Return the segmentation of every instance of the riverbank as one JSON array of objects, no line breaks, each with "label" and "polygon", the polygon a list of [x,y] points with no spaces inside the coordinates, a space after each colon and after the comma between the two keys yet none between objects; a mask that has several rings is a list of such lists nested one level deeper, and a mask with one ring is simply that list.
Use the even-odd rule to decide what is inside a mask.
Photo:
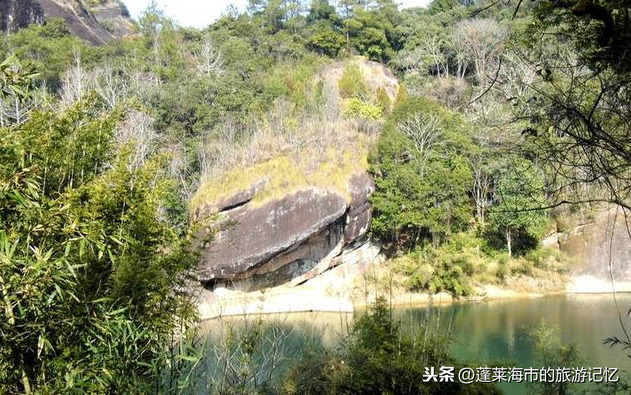
[{"label": "riverbank", "polygon": [[381,296],[388,298],[393,306],[421,306],[431,304],[448,304],[457,301],[479,302],[500,299],[515,299],[538,298],[546,295],[564,293],[570,279],[557,273],[539,273],[535,276],[522,275],[505,278],[503,283],[485,283],[475,284],[475,292],[468,297],[455,298],[444,292],[435,294],[410,292],[398,285],[395,274],[384,259],[376,257],[371,262],[342,264],[315,277],[299,285],[286,285],[249,292],[227,287],[218,287],[213,290],[199,289],[198,296],[199,317],[203,320],[226,316],[286,313],[315,312],[351,313],[365,308]]},{"label": "riverbank", "polygon": [[[392,306],[401,307],[419,307],[429,305],[450,304],[456,302],[483,302],[495,300],[518,299],[533,299],[551,295],[568,294],[576,295],[593,294],[611,294],[611,282],[599,281],[590,285],[583,275],[572,279],[563,286],[556,288],[541,288],[528,291],[511,289],[494,284],[478,285],[473,295],[456,299],[447,293],[441,292],[436,294],[404,292],[398,290],[391,295],[387,292],[378,293],[374,292],[363,298],[359,297],[357,288],[345,291],[331,285],[327,287],[311,284],[292,287],[285,286],[268,289],[264,291],[246,292],[231,290],[224,288],[202,292],[198,304],[201,319],[204,320],[227,316],[308,312],[351,313],[357,310],[363,310],[373,302],[377,296],[383,296],[389,299]],[[621,283],[614,286],[616,293],[631,293],[631,283]],[[523,280],[538,281],[535,279],[527,278]]]}]

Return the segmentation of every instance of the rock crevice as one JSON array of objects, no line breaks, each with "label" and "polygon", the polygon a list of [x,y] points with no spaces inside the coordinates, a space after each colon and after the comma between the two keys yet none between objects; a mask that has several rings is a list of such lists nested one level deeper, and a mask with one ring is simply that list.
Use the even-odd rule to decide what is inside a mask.
[{"label": "rock crevice", "polygon": [[334,266],[335,259],[341,255],[346,248],[362,239],[368,230],[372,213],[368,198],[374,191],[374,185],[369,175],[363,172],[349,179],[350,198],[335,191],[316,188],[305,188],[265,202],[253,204],[253,197],[261,186],[255,184],[217,202],[196,208],[194,219],[199,221],[214,215],[209,230],[214,233],[212,241],[205,246],[198,272],[199,280],[206,285],[225,284],[239,284],[241,288],[258,289],[292,283],[299,278],[309,278],[309,273],[322,271]]}]

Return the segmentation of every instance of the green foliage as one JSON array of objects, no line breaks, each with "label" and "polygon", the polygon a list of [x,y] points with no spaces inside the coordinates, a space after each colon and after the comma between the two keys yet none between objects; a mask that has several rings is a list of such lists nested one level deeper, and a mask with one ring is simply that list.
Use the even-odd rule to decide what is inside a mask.
[{"label": "green foliage", "polygon": [[531,250],[523,257],[510,257],[507,253],[498,251],[497,247],[487,238],[470,231],[453,234],[448,241],[437,247],[430,245],[418,246],[413,251],[399,255],[391,260],[391,266],[395,273],[403,275],[397,278],[396,285],[401,286],[407,291],[433,294],[441,291],[450,293],[453,297],[469,296],[473,294],[477,285],[486,284],[507,284],[509,279],[524,276],[545,279],[567,272],[567,260],[561,252],[542,247]]},{"label": "green foliage", "polygon": [[394,259],[392,263],[394,270],[404,275],[403,284],[407,290],[414,292],[426,292],[431,294],[439,292],[447,292],[456,297],[468,296],[474,294],[474,283],[482,279],[488,281],[493,279],[488,272],[492,258],[483,252],[484,240],[470,233],[461,232],[455,234],[445,243],[437,247],[431,245],[419,246],[413,251]]},{"label": "green foliage", "polygon": [[348,13],[348,17],[343,20],[343,28],[350,42],[357,50],[361,54],[372,60],[387,63],[393,56],[395,51],[399,46],[399,42],[400,38],[395,27],[399,22],[400,18],[396,3],[390,0],[384,0],[377,3],[378,6],[368,9],[359,3],[350,5],[352,11]]},{"label": "green foliage", "polygon": [[362,97],[368,94],[368,88],[359,65],[355,63],[350,63],[344,70],[338,84],[340,95],[344,98]]},{"label": "green foliage", "polygon": [[443,13],[449,11],[454,8],[459,6],[458,0],[433,0],[429,5],[428,10],[430,14],[436,14]]},{"label": "green foliage", "polygon": [[325,22],[319,22],[313,26],[312,31],[307,40],[307,48],[314,52],[334,58],[338,56],[346,43],[345,37],[340,33],[334,30],[332,26]]},{"label": "green foliage", "polygon": [[[546,225],[546,212],[523,210],[546,203],[541,165],[534,156],[508,155],[520,139],[503,137],[509,104],[527,108],[525,115],[550,142],[566,144],[570,132],[614,131],[600,134],[610,147],[579,163],[592,165],[625,163],[627,126],[625,89],[628,79],[628,22],[618,1],[598,3],[615,19],[613,36],[587,15],[573,15],[560,5],[542,1],[534,23],[506,22],[509,26],[528,25],[536,35],[555,25],[566,35],[551,51],[547,41],[536,67],[539,84],[533,97],[517,97],[520,90],[503,83],[518,80],[524,70],[501,54],[502,66],[494,88],[472,101],[481,88],[467,78],[473,61],[454,38],[456,22],[469,17],[469,10],[450,0],[436,0],[426,9],[398,11],[394,1],[344,0],[336,8],[326,0],[313,1],[308,11],[305,2],[250,0],[247,13],[230,12],[205,30],[179,29],[153,1],[139,19],[139,35],[96,48],[72,36],[66,22],[55,18],[8,35],[0,45],[4,54],[15,53],[26,62],[11,59],[0,65],[3,103],[0,136],[0,327],[0,392],[89,392],[100,393],[155,392],[164,388],[184,390],[188,368],[194,370],[200,355],[185,348],[167,355],[179,319],[185,325],[193,315],[181,294],[184,272],[196,263],[188,247],[186,202],[181,198],[193,188],[204,164],[199,153],[220,134],[234,146],[242,146],[266,120],[261,115],[275,108],[286,131],[299,133],[299,116],[322,105],[323,86],[313,86],[318,67],[332,58],[358,54],[396,67],[402,79],[418,83],[401,86],[397,102],[369,160],[376,184],[371,232],[394,249],[412,251],[396,260],[410,290],[469,295],[476,280],[491,270],[501,279],[557,266],[547,252],[532,250]],[[283,388],[295,393],[397,393],[465,391],[455,383],[453,388],[420,386],[423,368],[450,360],[443,341],[405,335],[381,302],[355,325],[346,348],[338,352],[317,347],[297,366]],[[168,155],[153,155],[139,168],[132,159],[135,146],[114,144],[115,129],[126,114],[97,100],[108,89],[120,94],[120,104],[131,98],[150,117],[158,152],[184,152],[182,162],[167,164]],[[252,381],[266,383],[272,369],[260,367],[268,329],[258,327],[248,334],[233,334],[225,349],[235,367],[222,389],[253,390]],[[375,120],[390,112],[392,104],[384,88],[372,93],[357,63],[345,68],[338,85],[348,117]],[[473,227],[473,158],[489,155],[484,168],[491,190],[481,198],[490,205],[487,225],[477,222],[485,241],[463,232]],[[581,80],[560,75],[568,48],[574,48],[583,65],[600,71]],[[90,91],[81,102],[59,104],[56,95],[73,80]],[[43,107],[19,117],[6,109],[17,100],[20,108]],[[217,67],[211,72],[202,72],[205,48]],[[51,94],[45,100],[34,100],[33,90],[39,85]],[[515,260],[500,252],[504,247],[526,255]],[[82,77],[66,72],[81,59]],[[542,42],[523,35],[515,45]],[[437,98],[445,105],[419,98],[419,94]],[[444,77],[455,69],[463,75]],[[364,167],[357,159],[349,167]]]},{"label": "green foliage", "polygon": [[42,26],[35,24],[31,25],[12,34],[7,37],[7,53],[0,55],[4,58],[11,54],[15,54],[18,58],[32,62],[35,67],[39,72],[38,80],[45,82],[48,87],[57,90],[60,86],[63,74],[73,61],[74,53],[82,53],[86,59],[95,56],[96,49],[90,47],[79,38],[71,35],[66,22],[62,19],[52,19]]},{"label": "green foliage", "polygon": [[438,373],[440,366],[456,366],[456,372],[461,364],[450,355],[448,339],[429,333],[421,328],[416,332],[410,334],[402,329],[400,323],[393,319],[392,313],[384,299],[379,299],[368,311],[354,322],[345,346],[339,353],[327,353],[311,356],[294,367],[285,386],[287,393],[322,394],[337,394],[342,393],[365,394],[383,393],[410,394],[473,394],[478,393],[495,394],[500,392],[492,385],[464,385],[458,382],[423,382],[422,378],[429,368]]},{"label": "green foliage", "polygon": [[43,193],[49,196],[55,196],[62,193],[69,188],[87,183],[100,173],[101,167],[107,159],[111,159],[111,143],[114,125],[120,118],[120,114],[105,112],[104,108],[95,98],[91,98],[63,112],[54,112],[50,110],[43,110],[32,115],[27,122],[22,125],[17,133],[25,140],[24,144],[38,147],[37,154],[31,158],[31,164],[42,170],[41,185]]},{"label": "green foliage", "polygon": [[[575,344],[566,344],[561,340],[559,328],[548,326],[543,320],[537,326],[531,329],[529,334],[543,366],[554,368],[562,368],[572,366],[582,366],[584,363]],[[537,393],[546,395],[574,393],[578,388],[570,382],[555,382],[545,383],[534,383]]]},{"label": "green foliage", "polygon": [[472,174],[467,162],[467,153],[472,150],[472,143],[463,132],[466,127],[459,116],[445,110],[435,103],[428,100],[415,98],[400,102],[390,116],[375,148],[370,157],[370,170],[375,176],[376,191],[372,198],[374,217],[371,229],[374,234],[384,240],[412,246],[429,237],[435,242],[455,231],[465,228],[470,218],[472,209],[469,196]]},{"label": "green foliage", "polygon": [[376,96],[376,100],[377,104],[381,109],[383,113],[387,113],[390,111],[392,104],[391,100],[388,94],[385,89],[382,87],[377,90]]},{"label": "green foliage", "polygon": [[15,124],[22,124],[27,118],[35,98],[33,93],[34,81],[39,75],[32,64],[22,64],[15,56],[11,56],[0,64],[0,101],[2,109],[0,112],[0,127]]},{"label": "green foliage", "polygon": [[33,81],[38,75],[33,66],[28,64],[23,66],[15,56],[11,56],[5,60],[0,65],[0,86],[2,87],[1,94],[2,98],[16,98],[19,100],[23,100],[29,96],[33,88]]},{"label": "green foliage", "polygon": [[347,107],[344,112],[344,116],[351,118],[359,117],[374,120],[376,120],[382,117],[383,111],[381,107],[368,102],[366,102],[356,97],[348,100]]},{"label": "green foliage", "polygon": [[[426,247],[425,249],[418,248],[404,258],[405,266],[399,268],[407,277],[406,286],[410,291],[436,293],[446,291],[455,297],[469,296],[475,292],[470,280],[474,273],[474,266],[468,255],[462,252],[451,253],[447,248],[440,248]],[[398,261],[399,266],[403,263]]]},{"label": "green foliage", "polygon": [[631,71],[629,59],[631,27],[625,2],[604,0],[599,2],[585,1],[562,2],[550,1],[537,2],[537,7],[530,13],[531,23],[516,35],[519,39],[515,44],[526,50],[528,62],[534,64],[537,76],[532,83],[533,89],[522,95],[519,102],[520,116],[531,121],[529,127],[531,140],[535,142],[540,156],[550,164],[558,200],[587,201],[602,200],[628,208],[629,183],[625,181],[629,172],[629,128],[631,118],[626,110],[631,102],[628,94],[618,94],[627,87]]},{"label": "green foliage", "polygon": [[520,157],[509,157],[497,171],[495,178],[496,184],[493,193],[494,203],[489,214],[489,231],[504,235],[509,255],[513,252],[513,238],[519,238],[521,243],[516,246],[518,251],[536,246],[538,240],[542,235],[548,221],[547,212],[544,208],[546,204],[546,198],[544,194],[544,181],[541,173],[532,162]]},{"label": "green foliage", "polygon": [[167,179],[162,161],[157,158],[141,168],[132,167],[127,149],[122,149],[117,156],[112,151],[111,141],[118,114],[106,112],[98,102],[90,100],[60,112],[42,110],[34,112],[25,124],[0,128],[0,291],[2,297],[0,313],[0,331],[6,341],[0,342],[0,392],[62,392],[82,390],[88,392],[144,392],[155,386],[159,377],[167,367],[167,353],[177,324],[186,326],[193,316],[187,299],[177,291],[184,279],[181,274],[195,263],[195,256],[189,251],[186,238],[178,240],[176,230],[161,215],[164,184]]}]

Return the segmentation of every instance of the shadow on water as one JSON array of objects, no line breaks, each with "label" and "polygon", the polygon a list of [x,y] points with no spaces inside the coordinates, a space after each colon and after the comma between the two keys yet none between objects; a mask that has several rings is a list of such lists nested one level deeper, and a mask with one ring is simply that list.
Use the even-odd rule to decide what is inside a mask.
[{"label": "shadow on water", "polygon": [[[630,379],[631,359],[621,350],[603,345],[604,338],[622,334],[612,295],[554,295],[540,298],[490,301],[475,303],[467,302],[436,306],[396,308],[393,313],[403,329],[415,332],[428,330],[451,337],[453,354],[459,361],[471,361],[475,366],[537,368],[545,367],[531,335],[533,329],[543,322],[550,327],[558,327],[561,343],[575,344],[581,356],[576,367],[613,367],[619,369],[621,378]],[[228,368],[230,375],[250,374],[253,381],[270,379],[270,384],[274,384],[273,373],[279,376],[306,350],[321,352],[338,346],[352,324],[353,316],[348,314],[322,313],[301,313],[251,317],[235,317],[209,321],[204,326],[204,336],[210,341],[204,369],[207,375],[205,386],[231,385],[230,378],[221,384],[218,379]],[[506,394],[527,394],[529,389],[525,383],[501,385]],[[617,296],[624,315],[631,304],[631,294]],[[249,343],[261,349],[259,354],[244,353]],[[593,386],[585,389],[586,393],[593,393]],[[244,361],[251,365],[243,365]]]}]

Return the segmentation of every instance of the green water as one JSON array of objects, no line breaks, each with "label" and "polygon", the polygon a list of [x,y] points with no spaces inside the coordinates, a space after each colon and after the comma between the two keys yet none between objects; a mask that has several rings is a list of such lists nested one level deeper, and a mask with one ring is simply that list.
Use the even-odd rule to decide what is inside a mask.
[{"label": "green water", "polygon": [[[533,299],[503,300],[474,303],[460,303],[447,306],[400,309],[396,312],[405,325],[414,325],[421,322],[429,322],[433,325],[438,325],[444,330],[449,329],[454,342],[452,347],[455,355],[462,360],[475,360],[483,364],[490,364],[500,362],[503,366],[528,367],[542,367],[542,362],[529,335],[533,327],[544,321],[548,326],[558,326],[562,341],[567,344],[575,343],[583,359],[579,366],[590,367],[614,367],[620,370],[620,377],[629,379],[631,367],[630,349],[626,353],[619,348],[611,348],[603,344],[604,339],[615,335],[624,339],[624,334],[612,295],[555,295]],[[619,309],[625,323],[631,331],[631,319],[625,315],[631,306],[631,295],[625,294],[617,296]],[[502,387],[509,394],[526,393],[527,388],[524,384],[503,385]]]},{"label": "green water", "polygon": [[[430,327],[443,333],[448,332],[453,340],[452,349],[458,360],[471,361],[484,365],[529,368],[540,368],[544,366],[529,334],[533,328],[543,321],[549,326],[558,326],[562,342],[568,344],[575,343],[582,357],[577,367],[614,367],[620,369],[619,377],[630,380],[631,360],[627,354],[631,352],[603,345],[603,339],[613,336],[624,337],[617,310],[612,295],[553,295],[539,298],[456,303],[448,305],[396,308],[394,314],[405,328],[423,328],[426,322]],[[279,322],[289,327],[302,328],[296,333],[309,333],[318,337],[328,346],[334,346],[339,338],[344,336],[352,322],[354,316],[343,313],[302,313],[263,316],[265,321]],[[625,316],[631,305],[631,294],[618,295],[619,311],[631,334],[631,318]],[[505,394],[526,394],[529,388],[525,383],[515,384],[501,384]],[[227,323],[234,323],[244,319],[235,317],[211,322],[211,327],[225,328]],[[596,384],[585,388],[586,393],[602,393]]]}]

